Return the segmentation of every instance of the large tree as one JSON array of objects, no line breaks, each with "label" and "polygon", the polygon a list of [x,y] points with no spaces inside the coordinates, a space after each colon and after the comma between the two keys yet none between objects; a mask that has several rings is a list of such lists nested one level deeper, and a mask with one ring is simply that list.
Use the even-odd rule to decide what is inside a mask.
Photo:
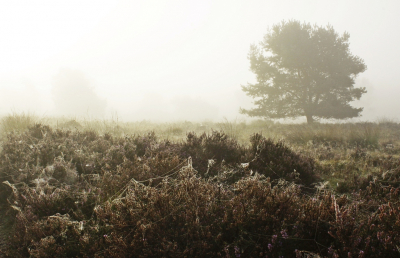
[{"label": "large tree", "polygon": [[273,26],[265,36],[262,42],[258,45],[252,45],[248,56],[251,66],[251,71],[256,74],[257,83],[241,87],[248,96],[255,98],[256,108],[247,110],[242,108],[239,112],[253,116],[264,117],[273,119],[284,118],[294,118],[305,115],[308,123],[312,123],[315,118],[326,118],[345,119],[359,116],[363,108],[354,108],[348,103],[359,98],[366,92],[365,88],[354,88],[355,79],[358,74],[366,70],[366,66],[361,58],[351,54],[349,48],[349,33],[339,35],[331,26],[323,27],[315,26],[297,21],[284,21]]}]

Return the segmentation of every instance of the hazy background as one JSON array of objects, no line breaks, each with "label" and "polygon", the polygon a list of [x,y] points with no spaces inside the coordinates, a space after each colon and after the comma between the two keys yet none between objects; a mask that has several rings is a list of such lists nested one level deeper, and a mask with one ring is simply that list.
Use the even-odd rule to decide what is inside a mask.
[{"label": "hazy background", "polygon": [[40,116],[64,115],[91,118],[108,118],[117,116],[125,121],[146,119],[155,121],[178,120],[213,120],[243,118],[238,112],[239,107],[251,107],[252,100],[245,96],[240,86],[256,79],[250,71],[247,56],[250,45],[261,41],[268,27],[283,20],[294,19],[324,26],[330,23],[339,34],[346,31],[350,33],[350,46],[352,53],[364,59],[368,67],[367,71],[359,76],[356,86],[365,86],[369,92],[355,105],[365,107],[361,120],[374,120],[385,117],[398,120],[400,116],[400,80],[398,71],[400,59],[400,14],[400,0],[334,0],[281,0],[277,1],[261,0],[212,0],[148,0],[144,1],[104,0],[91,1],[85,0],[33,0],[29,1],[1,1],[0,8],[0,114],[15,112],[30,112]]}]

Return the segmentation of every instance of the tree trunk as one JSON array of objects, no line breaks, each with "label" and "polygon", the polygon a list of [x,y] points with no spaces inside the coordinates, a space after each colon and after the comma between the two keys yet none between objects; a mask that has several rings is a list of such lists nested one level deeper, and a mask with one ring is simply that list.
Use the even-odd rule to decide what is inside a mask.
[{"label": "tree trunk", "polygon": [[307,121],[308,124],[312,124],[314,121],[313,116],[311,115],[306,114],[308,115],[306,115]]}]

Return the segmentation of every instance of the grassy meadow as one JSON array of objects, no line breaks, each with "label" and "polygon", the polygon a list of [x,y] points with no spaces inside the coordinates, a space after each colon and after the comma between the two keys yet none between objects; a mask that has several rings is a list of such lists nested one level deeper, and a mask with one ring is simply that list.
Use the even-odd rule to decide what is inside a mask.
[{"label": "grassy meadow", "polygon": [[89,120],[65,118],[41,118],[28,114],[11,114],[0,119],[0,151],[0,204],[2,223],[0,227],[0,255],[7,257],[400,257],[400,124],[386,119],[375,123],[301,124],[284,124],[261,120],[250,122],[224,120],[218,123],[208,122],[198,123],[186,121],[173,123],[123,122],[117,119],[105,120]]}]

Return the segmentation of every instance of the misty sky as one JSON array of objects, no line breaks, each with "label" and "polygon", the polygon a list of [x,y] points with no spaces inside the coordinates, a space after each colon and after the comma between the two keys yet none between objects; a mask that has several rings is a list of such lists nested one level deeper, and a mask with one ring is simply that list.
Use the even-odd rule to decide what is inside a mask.
[{"label": "misty sky", "polygon": [[400,57],[400,15],[400,0],[337,0],[333,1],[317,0],[245,0],[241,1],[229,0],[163,0],[130,1],[120,0],[70,0],[66,1],[46,0],[32,1],[0,1],[0,114],[28,111],[40,116],[66,114],[85,115],[89,117],[106,117],[117,116],[125,120],[209,120],[219,121],[224,117],[232,119],[245,117],[238,113],[239,107],[250,108],[252,100],[245,96],[240,86],[254,81],[255,77],[249,70],[248,52],[250,44],[260,42],[269,27],[283,20],[293,19],[323,26],[330,24],[341,34],[346,31],[350,33],[350,48],[353,54],[363,58],[369,69],[358,77],[356,86],[365,86],[368,91],[356,105],[365,107],[361,120],[375,120],[384,117],[400,121],[400,79],[398,70]]}]

